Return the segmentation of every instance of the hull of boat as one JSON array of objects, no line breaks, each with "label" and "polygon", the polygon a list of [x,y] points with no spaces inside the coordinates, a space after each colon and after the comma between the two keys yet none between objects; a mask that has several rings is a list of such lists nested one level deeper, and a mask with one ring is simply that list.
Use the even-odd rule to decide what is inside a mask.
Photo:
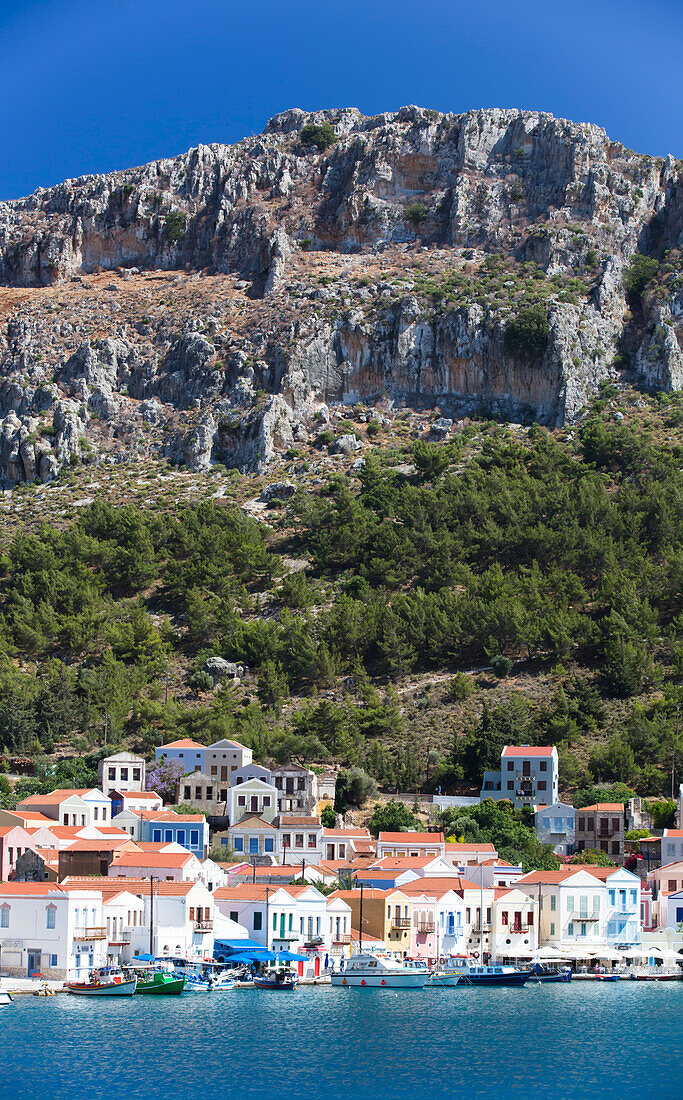
[{"label": "hull of boat", "polygon": [[253,983],[254,987],[261,990],[268,990],[290,992],[296,990],[297,986],[296,981],[291,980],[279,982],[260,979],[256,978]]},{"label": "hull of boat", "polygon": [[68,991],[73,994],[83,996],[131,996],[136,993],[137,982],[136,978],[131,980],[118,983],[108,983],[97,986],[80,983],[75,983],[67,984]]},{"label": "hull of boat", "polygon": [[571,981],[572,973],[570,970],[565,972],[537,973],[531,972],[531,978],[532,980],[544,983],[561,982],[567,983]]},{"label": "hull of boat", "polygon": [[621,980],[621,975],[596,975],[596,980],[604,982],[612,982]]},{"label": "hull of boat", "polygon": [[424,988],[428,977],[428,973],[402,974],[392,974],[388,972],[383,975],[374,975],[365,977],[357,976],[348,976],[344,974],[333,974],[330,981],[333,986],[360,988],[416,989]]},{"label": "hull of boat", "polygon": [[0,992],[0,1006],[12,1004],[12,998],[10,994],[5,992]]},{"label": "hull of boat", "polygon": [[160,995],[178,995],[182,993],[185,987],[185,978],[181,978],[168,981],[160,982],[138,982],[136,994]]},{"label": "hull of boat", "polygon": [[457,973],[452,973],[445,972],[441,973],[434,973],[430,975],[427,981],[427,986],[438,988],[451,988],[456,986],[461,980],[461,974]]},{"label": "hull of boat", "polygon": [[462,980],[466,984],[472,986],[523,986],[533,976],[529,973],[512,973],[514,974],[464,975]]}]

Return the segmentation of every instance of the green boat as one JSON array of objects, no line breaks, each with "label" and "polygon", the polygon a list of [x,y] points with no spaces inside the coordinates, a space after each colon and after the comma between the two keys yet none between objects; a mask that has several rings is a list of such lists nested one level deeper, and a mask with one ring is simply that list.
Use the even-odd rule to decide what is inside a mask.
[{"label": "green boat", "polygon": [[185,987],[185,977],[177,978],[165,971],[159,970],[157,971],[147,971],[138,976],[136,993],[163,995],[177,995],[182,993]]}]

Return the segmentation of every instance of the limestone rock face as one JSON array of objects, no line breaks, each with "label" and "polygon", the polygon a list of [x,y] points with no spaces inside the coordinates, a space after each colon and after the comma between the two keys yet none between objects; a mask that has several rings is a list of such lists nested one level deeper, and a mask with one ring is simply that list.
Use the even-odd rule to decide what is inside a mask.
[{"label": "limestone rock face", "polygon": [[[541,112],[491,109],[450,115],[411,106],[367,118],[357,110],[286,111],[270,120],[263,132],[233,145],[201,145],[175,158],[101,176],[85,176],[1,205],[0,209],[0,381],[0,483],[51,479],[67,462],[100,461],[105,452],[162,456],[201,471],[215,462],[261,472],[278,453],[314,437],[336,403],[437,408],[446,421],[476,412],[555,425],[578,418],[602,379],[618,375],[628,349],[628,369],[647,386],[671,390],[683,386],[683,290],[646,291],[634,310],[623,289],[623,272],[636,250],[683,266],[683,187],[680,162],[636,154],[608,138],[600,127],[569,122]],[[517,310],[540,290],[548,325],[547,341],[534,356],[513,350],[505,334]],[[332,125],[337,141],[322,153],[302,140],[307,123]],[[343,434],[335,450],[353,454],[353,446]],[[504,258],[499,277],[488,278],[498,256]]]}]

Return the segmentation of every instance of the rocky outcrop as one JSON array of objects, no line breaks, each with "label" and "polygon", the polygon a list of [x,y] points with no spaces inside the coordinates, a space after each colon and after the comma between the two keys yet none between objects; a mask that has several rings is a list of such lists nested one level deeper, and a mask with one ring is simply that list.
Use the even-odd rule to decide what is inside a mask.
[{"label": "rocky outcrop", "polygon": [[[0,285],[27,289],[23,297],[10,298],[0,342],[0,479],[6,484],[54,476],[63,465],[115,453],[160,455],[200,471],[215,463],[262,471],[277,453],[313,438],[327,404],[360,402],[438,406],[447,419],[476,412],[555,425],[578,417],[601,380],[624,368],[619,350],[629,343],[629,364],[645,385],[667,389],[683,386],[683,300],[677,287],[645,294],[636,314],[627,312],[623,272],[635,250],[682,262],[683,193],[678,162],[636,154],[608,138],[602,129],[530,111],[488,110],[446,115],[412,106],[369,118],[354,109],[285,112],[270,120],[264,132],[232,146],[199,146],[184,155],[109,175],[84,177],[0,206]],[[548,340],[531,355],[512,348],[505,334],[516,311],[535,296],[537,273],[543,278]],[[170,272],[160,289],[165,307],[149,315],[136,303],[153,295],[145,273]],[[304,142],[303,127],[329,123],[337,140],[324,152]],[[513,267],[479,294],[478,277],[497,254]],[[40,296],[42,288],[68,288],[69,306]],[[201,283],[219,279],[210,309],[202,304]],[[95,301],[90,276],[114,271],[120,282],[99,284]],[[451,300],[440,284],[470,288]]]}]

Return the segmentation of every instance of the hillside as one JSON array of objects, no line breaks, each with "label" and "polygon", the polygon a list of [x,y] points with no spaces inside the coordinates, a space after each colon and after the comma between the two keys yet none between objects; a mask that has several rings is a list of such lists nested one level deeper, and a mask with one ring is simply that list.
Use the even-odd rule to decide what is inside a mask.
[{"label": "hillside", "polygon": [[[0,474],[6,490],[0,504],[0,744],[7,756],[80,757],[113,742],[145,751],[173,736],[237,737],[267,757],[361,766],[387,789],[474,787],[505,741],[559,744],[564,789],[623,783],[643,794],[667,794],[683,664],[681,515],[683,270],[680,165],[627,151],[598,129],[531,112],[484,111],[455,116],[408,108],[369,119],[352,110],[277,115],[262,135],[104,177],[85,177],[0,207]],[[213,678],[204,669],[210,655],[248,667],[239,684]]]}]

